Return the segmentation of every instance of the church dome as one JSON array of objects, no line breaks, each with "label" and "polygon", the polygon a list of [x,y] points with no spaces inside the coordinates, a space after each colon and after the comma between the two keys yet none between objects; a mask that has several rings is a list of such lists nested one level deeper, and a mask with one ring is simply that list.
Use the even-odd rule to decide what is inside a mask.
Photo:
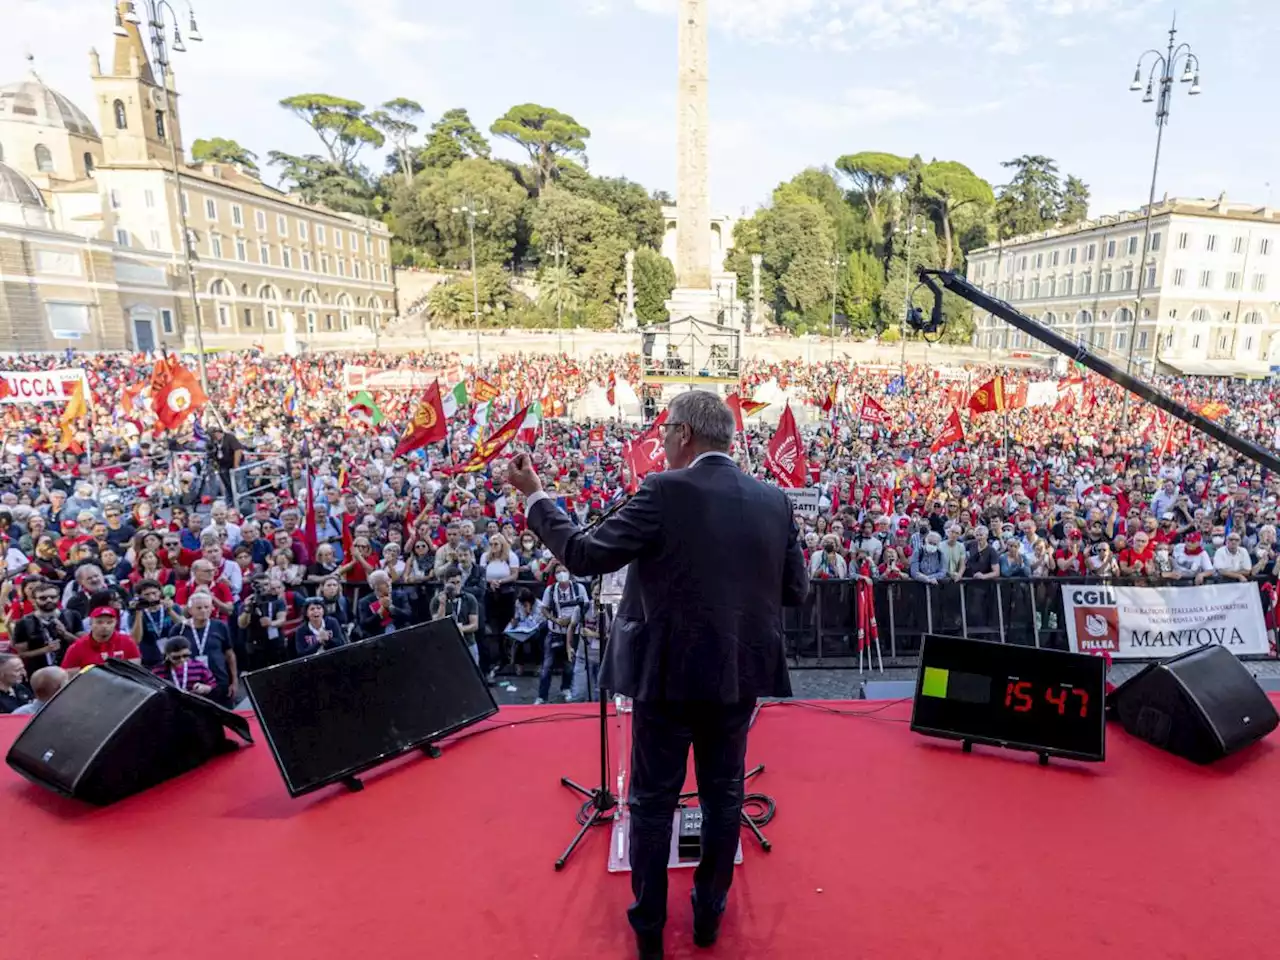
[{"label": "church dome", "polygon": [[40,192],[33,182],[19,171],[3,163],[0,163],[0,204],[13,204],[25,207],[35,207],[44,209],[46,205]]},{"label": "church dome", "polygon": [[94,139],[100,139],[98,132],[85,114],[68,98],[49,87],[32,71],[27,79],[0,87],[0,122],[11,121],[64,129],[70,133]]}]

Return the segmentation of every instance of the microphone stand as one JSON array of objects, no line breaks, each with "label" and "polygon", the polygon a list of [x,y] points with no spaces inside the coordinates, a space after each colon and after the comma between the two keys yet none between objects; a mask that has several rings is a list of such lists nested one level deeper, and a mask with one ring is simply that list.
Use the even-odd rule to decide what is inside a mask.
[{"label": "microphone stand", "polygon": [[[579,829],[562,854],[555,862],[555,871],[561,871],[589,830],[612,819],[618,807],[618,798],[609,790],[608,723],[607,699],[597,679],[597,692],[599,703],[599,737],[600,787],[588,789],[570,778],[561,777],[561,784],[584,797],[585,801],[578,813]],[[596,577],[593,586],[593,598],[597,611],[597,624],[600,637],[600,663],[602,667],[606,654],[609,637],[609,613],[600,601],[602,577]],[[584,654],[588,694],[590,699],[591,691],[589,638],[583,633],[579,642],[587,644]]]}]

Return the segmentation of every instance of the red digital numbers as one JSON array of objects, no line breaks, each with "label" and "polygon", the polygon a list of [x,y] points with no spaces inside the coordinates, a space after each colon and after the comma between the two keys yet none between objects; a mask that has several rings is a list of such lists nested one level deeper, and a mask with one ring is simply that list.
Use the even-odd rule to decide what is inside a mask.
[{"label": "red digital numbers", "polygon": [[1027,712],[1031,710],[1034,702],[1030,692],[1032,685],[1030,681],[1010,681],[1007,685],[1005,703],[1006,707],[1010,707],[1017,712]]},{"label": "red digital numbers", "polygon": [[[1055,707],[1060,716],[1065,716],[1069,705],[1068,701],[1071,696],[1079,698],[1079,716],[1086,719],[1088,712],[1089,696],[1086,690],[1076,687],[1068,688],[1062,687],[1058,688],[1048,687],[1044,693],[1044,700]],[[1033,684],[1029,681],[1011,680],[1007,682],[1004,705],[1016,712],[1028,712],[1032,710],[1035,700],[1032,695]]]}]

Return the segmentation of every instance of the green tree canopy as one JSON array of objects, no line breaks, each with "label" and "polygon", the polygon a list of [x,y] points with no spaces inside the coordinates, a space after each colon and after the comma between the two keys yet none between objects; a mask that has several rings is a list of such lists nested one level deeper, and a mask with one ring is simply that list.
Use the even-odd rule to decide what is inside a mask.
[{"label": "green tree canopy", "polygon": [[557,241],[563,246],[569,266],[580,279],[583,299],[594,306],[613,303],[623,273],[625,253],[628,249],[626,220],[610,206],[553,186],[539,197],[532,214],[532,240],[540,252],[540,259],[545,263],[549,258],[548,252]]},{"label": "green tree canopy", "polygon": [[665,230],[665,221],[660,203],[649,195],[641,185],[622,177],[614,178],[594,177],[576,166],[574,175],[561,177],[560,185],[570,192],[599,202],[615,210],[626,225],[625,239],[630,246],[660,248]]},{"label": "green tree canopy", "polygon": [[420,149],[417,160],[419,166],[443,169],[463,160],[471,158],[490,158],[490,144],[473,124],[465,108],[453,108],[446,111],[439,120],[432,124],[425,146]]},{"label": "green tree canopy", "polygon": [[216,137],[208,139],[196,139],[191,145],[191,157],[194,162],[212,162],[237,164],[255,173],[258,173],[257,154],[242,146],[233,139]]},{"label": "green tree canopy", "polygon": [[413,134],[418,132],[418,126],[412,121],[422,114],[422,108],[417,102],[404,98],[397,98],[383,103],[381,108],[369,114],[368,121],[395,146],[394,158],[398,159],[406,181],[412,178],[412,163],[408,146],[408,140]]},{"label": "green tree canopy", "polygon": [[280,105],[302,119],[315,131],[325,148],[333,165],[342,170],[351,170],[358,154],[366,146],[381,147],[385,142],[385,136],[369,121],[363,103],[326,94],[309,93],[286,97],[280,101]]},{"label": "green tree canopy", "polygon": [[1061,224],[1068,225],[1078,223],[1087,219],[1090,196],[1089,187],[1078,178],[1073,175],[1068,175],[1062,187],[1059,216]]},{"label": "green tree canopy", "polygon": [[475,229],[477,263],[505,264],[517,259],[517,246],[527,231],[524,223],[527,195],[501,165],[482,159],[467,159],[444,169],[427,169],[420,172],[411,183],[397,189],[390,204],[393,217],[402,238],[426,251],[439,264],[462,269],[470,263],[469,231],[466,216],[453,211],[469,200],[478,210]]},{"label": "green tree canopy", "polygon": [[954,261],[954,222],[957,211],[971,205],[989,209],[994,203],[994,194],[990,185],[964,165],[953,161],[935,161],[923,166],[921,173],[921,187],[924,198],[934,212],[943,232],[943,268],[951,271]]},{"label": "green tree canopy", "polygon": [[556,175],[558,159],[564,156],[581,156],[584,152],[591,132],[571,116],[549,107],[531,103],[512,107],[491,126],[490,133],[519,145],[528,153],[535,172],[535,190],[540,193]]},{"label": "green tree canopy", "polygon": [[375,214],[377,205],[371,187],[359,170],[343,170],[319,155],[298,156],[272,150],[268,155],[268,164],[280,168],[280,185],[309,204],[321,204],[338,211],[366,215]]},{"label": "green tree canopy", "polygon": [[670,261],[658,251],[647,247],[637,248],[634,265],[635,309],[638,322],[643,325],[666,322],[667,318],[665,303],[669,299],[676,282],[675,270]]},{"label": "green tree canopy", "polygon": [[907,172],[909,164],[908,158],[885,152],[865,151],[840,157],[836,162],[836,168],[849,178],[854,191],[862,201],[873,224],[878,226],[883,223],[886,202]]},{"label": "green tree canopy", "polygon": [[1057,224],[1061,199],[1057,165],[1051,158],[1040,155],[1024,155],[1001,164],[1012,171],[1009,183],[1000,186],[996,210],[997,221],[1001,236],[1005,238],[1040,231]]}]

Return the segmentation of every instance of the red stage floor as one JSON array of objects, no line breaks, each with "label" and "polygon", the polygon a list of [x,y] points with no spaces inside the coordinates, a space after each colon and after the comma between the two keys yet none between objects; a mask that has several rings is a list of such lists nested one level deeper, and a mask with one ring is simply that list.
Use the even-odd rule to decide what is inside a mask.
[{"label": "red stage floor", "polygon": [[[985,750],[962,756],[958,745],[914,736],[904,723],[910,706],[901,703],[868,718],[839,717],[793,704],[764,709],[752,735],[749,761],[768,764],[756,787],[777,797],[772,855],[747,840],[720,943],[710,952],[694,949],[689,932],[688,870],[675,875],[667,943],[670,958],[1015,958],[1256,958],[1276,955],[1270,901],[1278,874],[1270,850],[1280,837],[1280,742],[1264,744],[1214,767],[1199,768],[1110,730],[1107,763],[1037,766],[1034,756]],[[3,956],[63,960],[110,958],[182,960],[409,958],[536,960],[631,957],[628,879],[606,874],[607,830],[600,828],[561,875],[551,865],[571,835],[577,800],[557,784],[561,773],[594,784],[595,724],[577,721],[507,727],[457,743],[438,762],[414,756],[372,777],[361,795],[335,789],[290,801],[263,742],[109,809],[82,808],[27,783],[6,767],[0,775],[0,819],[6,840],[5,900],[17,919],[5,924]],[[558,712],[554,707],[503,709],[506,721]],[[0,745],[6,749],[22,721],[3,718]],[[863,701],[841,709],[875,709]]]}]

